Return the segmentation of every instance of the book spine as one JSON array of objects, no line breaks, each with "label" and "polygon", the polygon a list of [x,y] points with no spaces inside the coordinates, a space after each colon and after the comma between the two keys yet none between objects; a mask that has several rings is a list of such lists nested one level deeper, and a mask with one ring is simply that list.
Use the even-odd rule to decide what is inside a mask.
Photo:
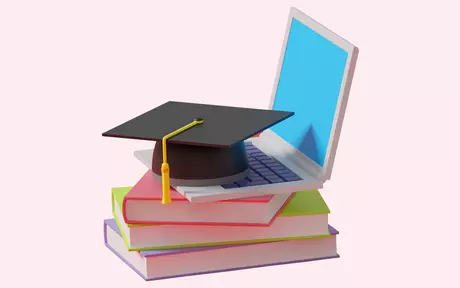
[{"label": "book spine", "polygon": [[128,219],[127,214],[127,202],[130,200],[126,197],[124,197],[122,204],[122,215],[125,223],[128,224],[136,224],[134,223],[130,223],[132,222]]}]

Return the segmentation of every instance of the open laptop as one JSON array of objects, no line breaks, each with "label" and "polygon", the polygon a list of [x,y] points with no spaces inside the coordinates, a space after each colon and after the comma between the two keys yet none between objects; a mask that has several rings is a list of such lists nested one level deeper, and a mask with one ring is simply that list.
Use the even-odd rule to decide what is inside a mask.
[{"label": "open laptop", "polygon": [[[191,202],[207,202],[274,194],[286,193],[322,188],[324,182],[330,179],[336,151],[358,54],[358,48],[295,8],[291,8],[272,94],[270,109],[295,112],[293,116],[265,131],[258,137],[246,141],[250,172],[249,176],[241,181],[220,186],[195,187],[181,186],[173,187]],[[152,167],[152,150],[135,151],[135,157],[148,167]]]}]

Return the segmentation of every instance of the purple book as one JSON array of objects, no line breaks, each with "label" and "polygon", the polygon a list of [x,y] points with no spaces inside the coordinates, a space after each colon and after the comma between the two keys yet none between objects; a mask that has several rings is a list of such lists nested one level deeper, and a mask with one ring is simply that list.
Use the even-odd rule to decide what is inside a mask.
[{"label": "purple book", "polygon": [[[319,238],[282,241],[263,243],[220,246],[143,251],[128,251],[117,225],[114,219],[104,220],[104,240],[107,247],[146,281],[203,274],[255,268],[268,266],[304,262],[311,261],[338,258],[336,242],[337,230],[329,226],[331,236],[326,238]],[[175,265],[170,265],[173,260]]]}]

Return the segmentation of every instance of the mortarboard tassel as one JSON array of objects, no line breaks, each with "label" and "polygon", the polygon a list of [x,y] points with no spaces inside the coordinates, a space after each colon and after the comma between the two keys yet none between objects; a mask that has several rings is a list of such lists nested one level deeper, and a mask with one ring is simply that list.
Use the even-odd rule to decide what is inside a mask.
[{"label": "mortarboard tassel", "polygon": [[171,204],[170,189],[170,172],[169,165],[167,162],[167,153],[166,142],[168,139],[173,137],[191,128],[204,122],[202,118],[197,118],[192,122],[178,129],[167,135],[162,138],[162,142],[163,162],[161,167],[162,179],[162,204]]}]

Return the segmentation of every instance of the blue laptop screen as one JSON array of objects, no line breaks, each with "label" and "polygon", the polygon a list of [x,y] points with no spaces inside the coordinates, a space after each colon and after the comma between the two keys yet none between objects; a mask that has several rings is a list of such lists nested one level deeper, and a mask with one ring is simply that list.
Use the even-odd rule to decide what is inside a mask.
[{"label": "blue laptop screen", "polygon": [[272,130],[286,141],[313,160],[320,166],[324,165],[334,118],[347,59],[348,53],[297,20],[293,18],[277,88],[273,109],[295,112],[294,116],[274,126]]}]

